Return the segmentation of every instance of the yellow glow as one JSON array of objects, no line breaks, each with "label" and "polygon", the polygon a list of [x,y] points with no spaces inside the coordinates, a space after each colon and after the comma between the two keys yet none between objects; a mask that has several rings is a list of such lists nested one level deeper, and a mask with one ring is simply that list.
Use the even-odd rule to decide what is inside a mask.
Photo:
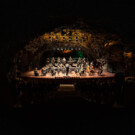
[{"label": "yellow glow", "polygon": [[124,56],[130,58],[132,57],[132,52],[127,52],[129,53],[125,52],[124,51]]},{"label": "yellow glow", "polygon": [[106,44],[103,46],[107,47],[105,46],[110,46],[114,45],[118,43],[118,41],[111,41],[108,43],[104,43]]},{"label": "yellow glow", "polygon": [[68,53],[72,52],[72,50],[64,50],[63,53]]},{"label": "yellow glow", "polygon": [[104,47],[105,45],[105,48],[108,44],[109,43],[105,43]]},{"label": "yellow glow", "polygon": [[[78,37],[78,43],[82,43],[82,38],[83,36],[85,41],[83,42],[88,42],[90,40],[91,36],[91,34],[80,30],[78,29],[73,30],[75,29],[64,29],[62,30],[66,33],[63,35],[62,36],[61,31],[57,32],[52,32],[44,34],[41,38],[43,38],[45,40],[50,41],[49,38],[50,36],[52,40],[51,41],[51,42],[56,41],[56,36],[58,38],[58,42],[63,42],[63,37],[65,37],[65,42],[69,42],[69,36],[70,37],[71,37],[72,40],[70,42],[75,43],[76,43],[76,37]],[[70,36],[69,35],[69,31],[72,31],[72,36]]]}]

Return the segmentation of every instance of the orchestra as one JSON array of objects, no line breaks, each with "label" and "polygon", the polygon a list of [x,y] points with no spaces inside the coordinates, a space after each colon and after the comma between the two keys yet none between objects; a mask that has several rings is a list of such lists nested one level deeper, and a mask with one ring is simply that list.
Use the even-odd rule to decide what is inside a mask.
[{"label": "orchestra", "polygon": [[[100,77],[103,71],[102,65],[101,63],[98,69],[98,72],[96,69],[96,72],[94,66],[93,61],[89,62],[90,61],[85,58],[81,59],[80,57],[76,60],[70,56],[69,59],[64,58],[66,57],[60,58],[61,57],[56,58],[52,57],[51,59],[47,58],[46,63],[47,63],[46,66],[41,69],[41,74],[44,76],[46,76],[47,73],[51,73],[52,77],[53,76],[57,74],[59,75],[61,73],[66,75],[64,76],[69,76],[70,72],[71,74],[73,70],[76,75],[79,74],[80,76],[82,75],[86,75],[91,76],[95,74],[95,71]],[[37,67],[34,71],[35,76],[37,76],[40,74],[37,71]]]}]

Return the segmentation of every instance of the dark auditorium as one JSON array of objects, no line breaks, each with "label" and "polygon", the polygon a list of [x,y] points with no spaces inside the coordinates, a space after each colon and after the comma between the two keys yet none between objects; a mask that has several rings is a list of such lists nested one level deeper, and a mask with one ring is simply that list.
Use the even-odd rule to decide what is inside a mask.
[{"label": "dark auditorium", "polygon": [[76,135],[80,134],[85,135],[135,135],[135,58],[135,21],[134,6],[133,2],[126,0],[105,0],[101,1],[97,0],[88,2],[84,1],[59,0],[45,1],[41,0],[37,1],[10,1],[6,0],[1,2],[1,22],[0,59],[0,135],[7,135],[11,134],[16,135],[32,134],[45,135]]}]

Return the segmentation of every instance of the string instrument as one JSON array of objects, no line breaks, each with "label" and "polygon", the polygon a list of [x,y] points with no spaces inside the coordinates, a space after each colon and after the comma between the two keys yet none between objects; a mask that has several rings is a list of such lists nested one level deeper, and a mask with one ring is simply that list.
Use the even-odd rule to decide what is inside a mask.
[{"label": "string instrument", "polygon": [[90,68],[89,64],[86,68],[86,72],[89,73],[90,72]]}]

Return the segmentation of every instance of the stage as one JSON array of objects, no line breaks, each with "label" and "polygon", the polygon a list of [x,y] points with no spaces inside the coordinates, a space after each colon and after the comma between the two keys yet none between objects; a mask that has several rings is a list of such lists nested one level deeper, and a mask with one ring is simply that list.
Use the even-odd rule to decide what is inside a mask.
[{"label": "stage", "polygon": [[78,73],[76,73],[73,71],[66,76],[66,73],[64,73],[60,72],[59,75],[56,71],[56,75],[52,76],[51,73],[47,73],[44,77],[44,75],[42,75],[41,70],[37,70],[39,74],[39,76],[35,76],[34,73],[34,71],[30,71],[22,73],[21,76],[22,78],[26,78],[41,79],[66,79],[64,78],[69,79],[73,78],[75,79],[79,78],[80,79],[85,79],[100,78],[114,78],[115,74],[116,73],[112,73],[105,71],[107,70],[103,70],[102,74],[99,76],[97,72],[98,71],[94,71],[96,72],[90,75],[87,73],[83,74],[85,75],[81,75]]}]

